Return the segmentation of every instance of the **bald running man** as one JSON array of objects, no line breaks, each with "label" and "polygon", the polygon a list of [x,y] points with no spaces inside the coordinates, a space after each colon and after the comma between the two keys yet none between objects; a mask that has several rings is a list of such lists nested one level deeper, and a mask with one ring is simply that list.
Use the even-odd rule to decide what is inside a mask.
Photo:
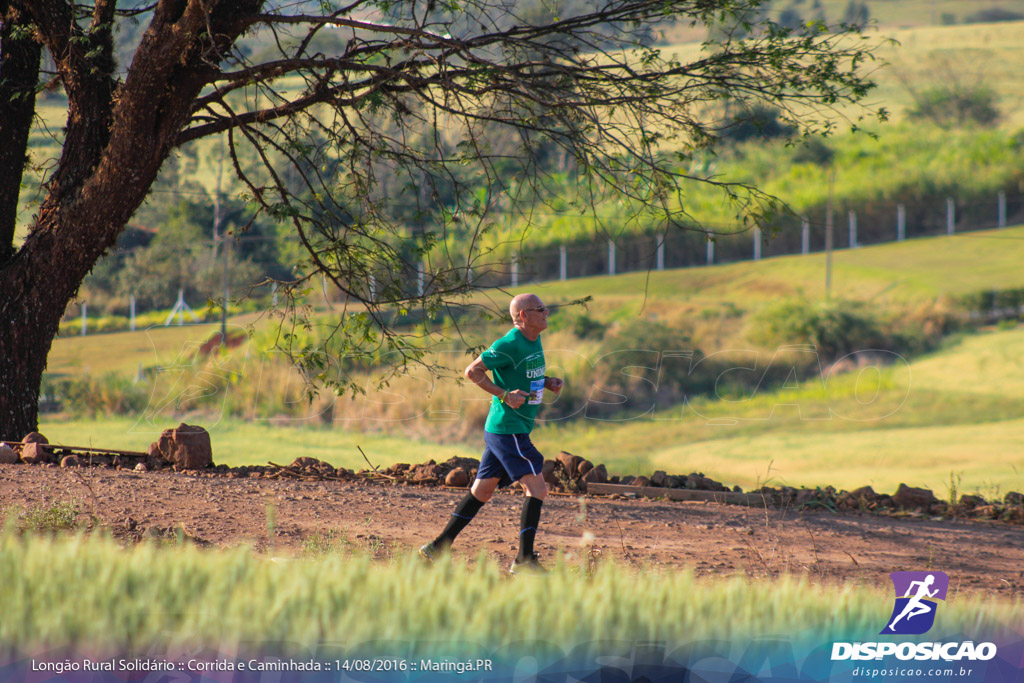
[{"label": "bald running man", "polygon": [[[529,438],[546,389],[559,394],[563,385],[562,379],[545,376],[545,361],[540,335],[546,328],[550,310],[535,294],[520,294],[512,299],[509,310],[514,327],[494,343],[466,368],[464,375],[493,397],[484,432],[485,449],[472,489],[457,506],[447,526],[436,539],[420,548],[420,555],[429,560],[449,550],[456,537],[471,521],[497,488],[519,481],[526,491],[522,513],[519,551],[511,567],[511,573],[544,571],[534,552],[534,541],[547,488],[541,472],[544,459]],[[486,375],[489,370],[493,376],[493,381]]]}]

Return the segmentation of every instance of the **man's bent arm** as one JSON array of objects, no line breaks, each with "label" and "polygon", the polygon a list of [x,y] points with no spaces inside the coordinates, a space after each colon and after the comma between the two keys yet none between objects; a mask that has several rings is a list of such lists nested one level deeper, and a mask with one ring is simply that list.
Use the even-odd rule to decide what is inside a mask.
[{"label": "man's bent arm", "polygon": [[503,395],[505,391],[492,382],[488,376],[486,367],[481,356],[472,362],[464,371],[464,375],[482,389],[493,396],[499,397]]}]

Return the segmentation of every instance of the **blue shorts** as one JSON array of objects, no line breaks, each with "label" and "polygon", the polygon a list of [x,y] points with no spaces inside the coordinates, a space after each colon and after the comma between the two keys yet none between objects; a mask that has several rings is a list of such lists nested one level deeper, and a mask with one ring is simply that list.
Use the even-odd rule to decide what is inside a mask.
[{"label": "blue shorts", "polygon": [[484,438],[486,446],[476,475],[477,479],[499,478],[499,487],[505,487],[529,474],[541,474],[544,460],[543,456],[532,443],[528,434],[496,434],[484,430]]}]

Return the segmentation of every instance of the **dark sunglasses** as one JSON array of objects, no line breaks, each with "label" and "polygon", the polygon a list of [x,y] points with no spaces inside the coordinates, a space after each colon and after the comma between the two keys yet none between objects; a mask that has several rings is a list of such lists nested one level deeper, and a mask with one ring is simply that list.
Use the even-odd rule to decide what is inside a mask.
[{"label": "dark sunglasses", "polygon": [[547,312],[551,310],[549,307],[543,305],[538,307],[523,309],[524,311],[528,311]]}]

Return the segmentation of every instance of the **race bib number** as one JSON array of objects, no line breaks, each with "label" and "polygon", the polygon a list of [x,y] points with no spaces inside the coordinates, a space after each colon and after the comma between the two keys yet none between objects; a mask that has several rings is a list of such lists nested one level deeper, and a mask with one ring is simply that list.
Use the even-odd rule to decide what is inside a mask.
[{"label": "race bib number", "polygon": [[543,399],[545,381],[542,379],[532,380],[530,386],[530,395],[528,400],[528,404],[533,405],[541,404]]}]

